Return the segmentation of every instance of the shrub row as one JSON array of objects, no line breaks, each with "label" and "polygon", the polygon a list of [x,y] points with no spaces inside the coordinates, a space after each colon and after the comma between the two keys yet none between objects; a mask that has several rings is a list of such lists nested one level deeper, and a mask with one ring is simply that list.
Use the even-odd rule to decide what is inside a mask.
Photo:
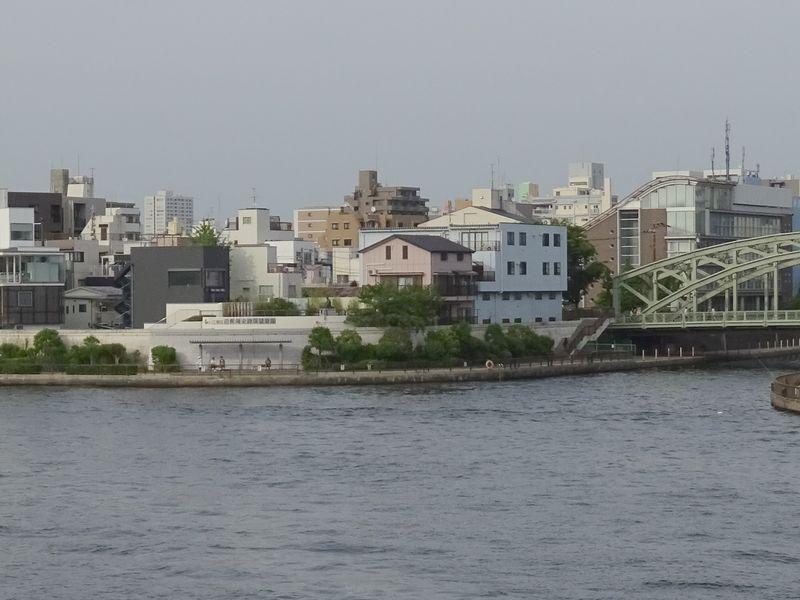
[{"label": "shrub row", "polygon": [[135,375],[138,371],[138,365],[122,364],[96,364],[92,365],[88,364],[70,364],[65,366],[64,373],[72,375]]}]

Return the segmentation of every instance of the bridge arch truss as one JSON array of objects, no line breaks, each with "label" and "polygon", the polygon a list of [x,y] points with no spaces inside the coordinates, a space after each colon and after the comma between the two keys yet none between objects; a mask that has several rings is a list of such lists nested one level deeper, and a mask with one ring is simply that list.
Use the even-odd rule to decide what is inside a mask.
[{"label": "bridge arch truss", "polygon": [[764,309],[768,307],[771,297],[772,309],[777,311],[780,286],[780,271],[800,264],[800,231],[745,239],[711,246],[645,265],[620,274],[613,279],[613,295],[615,314],[621,315],[621,295],[626,292],[633,295],[642,303],[640,314],[683,311],[698,312],[699,307],[708,306],[713,298],[724,297],[724,310],[738,310],[738,298],[742,285],[748,282],[760,281],[764,297]]}]

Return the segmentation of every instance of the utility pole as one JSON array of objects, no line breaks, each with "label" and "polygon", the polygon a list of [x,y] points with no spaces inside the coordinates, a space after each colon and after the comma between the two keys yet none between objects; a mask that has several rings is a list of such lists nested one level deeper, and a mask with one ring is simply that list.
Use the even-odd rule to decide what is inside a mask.
[{"label": "utility pole", "polygon": [[726,117],[725,126],[725,152],[726,174],[726,181],[730,181],[730,122]]}]

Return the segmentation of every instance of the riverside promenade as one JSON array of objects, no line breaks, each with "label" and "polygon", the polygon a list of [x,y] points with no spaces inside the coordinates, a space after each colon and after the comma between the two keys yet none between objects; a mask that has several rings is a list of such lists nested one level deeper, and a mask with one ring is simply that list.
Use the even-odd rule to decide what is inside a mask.
[{"label": "riverside promenade", "polygon": [[640,370],[644,369],[693,367],[707,363],[780,357],[800,353],[799,347],[718,352],[695,356],[657,356],[591,359],[555,359],[550,363],[531,364],[491,369],[480,367],[407,370],[335,371],[307,372],[300,370],[246,371],[232,370],[214,373],[183,372],[179,373],[143,373],[135,375],[69,375],[64,373],[12,374],[0,376],[0,386],[43,386],[155,388],[212,387],[330,386],[450,383],[474,381],[501,381]]}]

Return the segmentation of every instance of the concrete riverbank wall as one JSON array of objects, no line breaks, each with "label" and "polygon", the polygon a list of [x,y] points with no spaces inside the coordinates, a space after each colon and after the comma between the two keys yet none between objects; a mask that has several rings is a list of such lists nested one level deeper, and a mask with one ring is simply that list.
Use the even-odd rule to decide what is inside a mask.
[{"label": "concrete riverbank wall", "polygon": [[800,414],[800,373],[792,373],[777,377],[771,386],[771,406],[776,409]]}]

